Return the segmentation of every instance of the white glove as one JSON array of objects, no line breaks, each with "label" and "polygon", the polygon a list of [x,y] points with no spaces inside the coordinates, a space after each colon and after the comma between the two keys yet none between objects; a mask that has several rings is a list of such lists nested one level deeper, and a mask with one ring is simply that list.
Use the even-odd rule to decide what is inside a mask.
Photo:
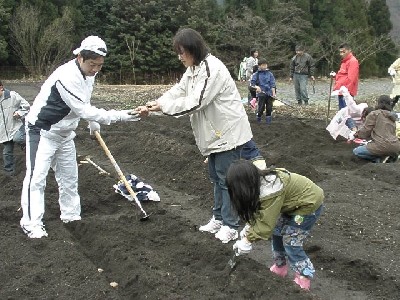
[{"label": "white glove", "polygon": [[252,244],[249,242],[248,242],[246,238],[243,238],[243,239],[236,241],[233,246],[233,250],[236,251],[237,254],[240,255],[249,253],[252,249]]},{"label": "white glove", "polygon": [[388,71],[389,75],[394,76],[396,75],[396,70],[392,68],[388,68]]},{"label": "white glove", "polygon": [[129,121],[139,121],[140,119],[139,115],[133,110],[123,110],[119,111],[119,117],[120,121],[126,122]]},{"label": "white glove", "polygon": [[332,77],[335,77],[336,76],[336,72],[332,71],[331,71],[329,75]]},{"label": "white glove", "polygon": [[100,124],[98,122],[94,121],[89,121],[89,126],[88,126],[90,130],[90,135],[94,135],[95,130],[96,131],[100,133]]},{"label": "white glove", "polygon": [[338,96],[339,94],[339,90],[334,90],[333,92],[332,90],[331,96]]},{"label": "white glove", "polygon": [[351,131],[348,136],[348,140],[353,141],[355,138],[355,133],[357,132]]},{"label": "white glove", "polygon": [[242,239],[247,236],[247,231],[249,230],[250,226],[249,224],[246,224],[244,228],[241,230],[240,234],[240,238]]},{"label": "white glove", "polygon": [[347,88],[348,87],[342,86],[341,86],[339,90],[342,94],[343,96],[347,96],[351,94],[349,92]]}]

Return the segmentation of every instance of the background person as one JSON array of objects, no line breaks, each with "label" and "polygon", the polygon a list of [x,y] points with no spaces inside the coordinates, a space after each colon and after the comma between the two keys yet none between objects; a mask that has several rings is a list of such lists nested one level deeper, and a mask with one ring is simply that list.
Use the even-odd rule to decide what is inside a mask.
[{"label": "background person", "polygon": [[253,73],[253,67],[258,65],[258,50],[254,49],[253,48],[250,52],[250,56],[247,58],[246,63],[246,80],[250,81]]},{"label": "background person", "polygon": [[260,59],[258,65],[258,71],[253,74],[251,81],[251,87],[256,91],[256,95],[258,103],[257,118],[257,122],[261,122],[261,118],[265,109],[266,112],[266,124],[271,124],[272,118],[273,101],[276,96],[276,87],[275,78],[272,72],[268,68],[267,61],[264,59]]},{"label": "background person", "polygon": [[189,114],[192,128],[197,145],[202,155],[208,157],[208,169],[210,178],[214,186],[214,197],[213,216],[207,224],[199,227],[199,231],[214,233],[215,237],[225,243],[238,238],[239,216],[232,208],[225,180],[227,171],[232,162],[240,158],[243,150],[247,160],[259,155],[258,150],[253,152],[251,148],[255,148],[255,144],[252,140],[252,132],[248,118],[235,83],[225,65],[217,58],[211,54],[201,35],[193,29],[186,28],[178,31],[173,40],[173,46],[178,55],[179,59],[187,69],[179,83],[172,88],[155,101],[148,102],[146,106],[140,106],[136,109],[143,117],[151,111],[162,111],[164,115],[178,117]]},{"label": "background person", "polygon": [[[357,94],[359,78],[359,62],[353,54],[351,48],[348,43],[344,43],[339,46],[339,53],[342,59],[339,71],[336,73],[331,71],[330,75],[335,78],[334,90],[339,90],[341,86],[345,86],[348,90],[353,99]],[[338,100],[339,110],[346,106],[346,104],[342,94],[338,94]]]},{"label": "background person", "polygon": [[26,117],[27,128],[26,163],[26,174],[23,184],[21,203],[23,214],[20,223],[23,232],[27,234],[29,238],[40,238],[47,235],[42,219],[45,211],[44,191],[46,184],[46,179],[50,166],[54,171],[59,190],[60,219],[65,223],[81,219],[81,211],[80,198],[78,192],[78,171],[74,139],[76,135],[74,131],[77,127],[81,118],[88,120],[91,133],[100,130],[99,122],[106,125],[119,121],[129,121],[138,119],[126,111],[122,111],[98,109],[90,104],[95,76],[102,68],[107,51],[106,45],[103,40],[96,36],[89,36],[82,41],[81,46],[72,52],[77,57],[57,68],[44,83],[35,99],[30,111]]},{"label": "background person", "polygon": [[315,66],[314,61],[310,54],[306,53],[304,47],[301,45],[297,45],[295,49],[296,55],[291,59],[290,68],[290,81],[293,81],[295,90],[296,101],[300,106],[303,102],[307,106],[309,100],[307,88],[308,80],[309,76],[314,82],[315,80],[314,74],[315,70]]},{"label": "background person", "polygon": [[28,102],[17,93],[4,88],[3,84],[0,80],[0,112],[1,110],[0,119],[0,141],[3,145],[3,157],[4,171],[6,175],[14,175],[15,171],[14,144],[17,143],[23,148],[25,147],[25,139],[24,116],[28,113],[30,106]]},{"label": "background person", "polygon": [[246,69],[247,57],[244,57],[242,61],[239,66],[238,77],[238,81],[245,81],[246,79]]},{"label": "background person", "polygon": [[353,150],[354,154],[359,157],[376,163],[385,162],[389,159],[393,161],[396,161],[400,152],[400,142],[396,135],[396,123],[397,117],[396,113],[392,112],[392,107],[391,98],[387,95],[381,95],[377,100],[377,105],[374,111],[370,112],[366,117],[364,125],[353,135],[357,138],[364,139],[370,141],[365,145],[360,145]]},{"label": "background person", "polygon": [[272,236],[272,248],[274,264],[270,267],[270,271],[284,278],[288,272],[288,263],[295,274],[294,282],[304,289],[310,290],[310,281],[314,276],[315,268],[303,249],[303,244],[321,213],[323,209],[324,194],[322,189],[309,179],[296,173],[292,173],[284,169],[258,169],[248,161],[240,160],[231,165],[227,174],[227,184],[233,207],[236,209],[241,219],[245,221],[246,225],[240,234],[241,239],[232,246],[238,255],[245,254],[251,251],[253,242],[260,240],[267,240]]},{"label": "background person", "polygon": [[352,140],[354,139],[354,134],[357,130],[364,122],[363,118],[363,113],[368,107],[368,103],[363,103],[357,104],[352,97],[346,87],[342,86],[338,91],[333,91],[332,94],[337,96],[340,92],[342,94],[346,103],[346,106],[338,111],[332,119],[328,126],[326,128],[333,138],[336,139],[338,135],[340,135],[347,139]]},{"label": "background person", "polygon": [[393,100],[392,105],[393,103],[393,107],[396,105],[399,100],[400,96],[400,58],[399,58],[388,68],[388,72],[392,77],[393,83],[394,85],[392,90],[390,96]]}]

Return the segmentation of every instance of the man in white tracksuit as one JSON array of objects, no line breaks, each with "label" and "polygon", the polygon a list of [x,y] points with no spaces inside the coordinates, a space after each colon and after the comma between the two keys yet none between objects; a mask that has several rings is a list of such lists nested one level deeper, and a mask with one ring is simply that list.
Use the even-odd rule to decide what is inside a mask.
[{"label": "man in white tracksuit", "polygon": [[54,170],[59,189],[60,218],[65,223],[81,219],[81,211],[80,198],[78,192],[78,172],[74,139],[76,129],[81,118],[88,120],[91,133],[95,131],[100,131],[99,123],[108,125],[118,121],[131,121],[138,120],[137,116],[130,115],[130,111],[105,110],[94,107],[90,102],[95,76],[101,69],[107,52],[106,45],[103,40],[96,36],[90,36],[82,41],[81,46],[72,52],[78,57],[57,68],[43,84],[39,93],[35,99],[30,111],[26,117],[26,174],[23,184],[21,203],[23,214],[20,224],[24,232],[31,238],[40,238],[47,235],[42,219],[45,209],[44,193],[47,175],[50,167]]}]

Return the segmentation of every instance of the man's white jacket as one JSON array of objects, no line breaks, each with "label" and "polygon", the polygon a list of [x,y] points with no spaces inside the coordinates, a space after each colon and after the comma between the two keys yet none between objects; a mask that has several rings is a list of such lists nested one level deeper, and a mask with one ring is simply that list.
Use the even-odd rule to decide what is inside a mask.
[{"label": "man's white jacket", "polygon": [[43,84],[39,93],[36,97],[29,113],[26,118],[30,125],[34,125],[39,128],[62,136],[67,136],[77,128],[80,118],[109,125],[111,123],[116,122],[120,118],[118,112],[114,110],[106,111],[107,110],[97,108],[91,105],[90,101],[94,83],[95,76],[85,76],[80,69],[77,59],[73,59],[57,68],[48,78]]}]

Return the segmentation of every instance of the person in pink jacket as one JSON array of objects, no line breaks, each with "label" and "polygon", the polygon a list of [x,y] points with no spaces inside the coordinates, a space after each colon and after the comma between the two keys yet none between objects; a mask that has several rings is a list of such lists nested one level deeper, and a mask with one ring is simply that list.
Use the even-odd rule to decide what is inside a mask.
[{"label": "person in pink jacket", "polygon": [[[334,90],[339,90],[341,86],[345,86],[348,90],[351,96],[353,97],[357,95],[358,86],[359,78],[359,62],[353,54],[351,48],[347,43],[344,43],[339,46],[339,52],[342,59],[339,71],[336,73],[331,71],[331,76],[335,77],[335,81]],[[346,106],[346,103],[342,94],[338,95],[339,106],[339,110]]]}]

